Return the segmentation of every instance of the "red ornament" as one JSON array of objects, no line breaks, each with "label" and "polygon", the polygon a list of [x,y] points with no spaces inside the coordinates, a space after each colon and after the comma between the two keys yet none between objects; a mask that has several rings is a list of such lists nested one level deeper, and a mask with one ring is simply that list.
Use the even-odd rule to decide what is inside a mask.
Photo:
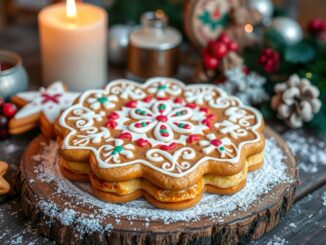
[{"label": "red ornament", "polygon": [[4,115],[9,118],[13,117],[13,115],[14,117],[17,111],[17,107],[14,104],[10,103],[5,103],[3,106],[3,110],[2,110]]},{"label": "red ornament", "polygon": [[280,56],[278,52],[270,48],[266,48],[262,50],[259,58],[259,62],[262,66],[263,64],[264,71],[268,73],[272,73],[278,70],[280,61]]},{"label": "red ornament", "polygon": [[326,30],[326,22],[320,19],[316,18],[309,21],[307,28],[309,33],[313,34],[314,35],[318,35],[322,32],[325,32]]},{"label": "red ornament", "polygon": [[161,145],[160,148],[162,150],[167,151],[175,149],[177,146],[178,145],[174,142],[169,145]]},{"label": "red ornament", "polygon": [[136,108],[137,106],[137,101],[133,100],[129,101],[125,104],[125,107],[132,108]]},{"label": "red ornament", "polygon": [[108,114],[108,119],[113,120],[115,120],[119,118],[119,115],[117,113],[113,112],[109,115]]},{"label": "red ornament", "polygon": [[118,123],[113,120],[109,120],[105,125],[107,127],[112,129],[116,128],[117,124]]},{"label": "red ornament", "polygon": [[132,139],[132,135],[128,132],[124,132],[122,133],[118,136],[117,137],[117,138],[122,139],[126,139],[131,140]]},{"label": "red ornament", "polygon": [[219,64],[219,60],[216,58],[212,56],[206,52],[204,52],[202,56],[203,64],[205,69],[209,69],[213,70],[217,68]]},{"label": "red ornament", "polygon": [[149,145],[150,144],[148,140],[141,138],[136,141],[137,145],[141,147],[145,147]]},{"label": "red ornament", "polygon": [[199,136],[194,134],[192,134],[188,136],[187,141],[188,144],[191,144],[198,141],[199,140]]}]

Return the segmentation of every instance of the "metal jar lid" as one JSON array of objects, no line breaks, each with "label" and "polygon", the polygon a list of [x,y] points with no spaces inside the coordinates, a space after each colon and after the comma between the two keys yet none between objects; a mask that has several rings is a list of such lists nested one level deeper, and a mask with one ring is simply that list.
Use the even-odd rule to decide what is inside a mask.
[{"label": "metal jar lid", "polygon": [[141,26],[136,28],[131,32],[130,37],[130,44],[136,47],[140,48],[158,50],[164,50],[174,48],[178,46],[182,42],[182,37],[179,31],[172,27],[168,26],[168,18],[163,11],[159,10],[153,12],[148,12],[144,13],[141,17]]}]

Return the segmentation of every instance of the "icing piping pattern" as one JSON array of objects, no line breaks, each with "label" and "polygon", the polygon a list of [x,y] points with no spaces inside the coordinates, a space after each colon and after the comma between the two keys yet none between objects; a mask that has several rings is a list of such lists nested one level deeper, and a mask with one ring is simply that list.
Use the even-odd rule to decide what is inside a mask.
[{"label": "icing piping pattern", "polygon": [[[212,85],[191,85],[187,86],[177,80],[168,78],[151,78],[144,84],[140,84],[127,80],[117,80],[110,83],[102,90],[93,90],[87,91],[80,96],[78,102],[63,112],[59,120],[59,125],[69,131],[64,140],[63,149],[87,149],[93,153],[98,163],[100,168],[112,168],[126,166],[134,164],[142,164],[164,174],[174,177],[181,177],[193,171],[201,164],[209,160],[219,162],[237,163],[240,158],[241,150],[244,145],[260,141],[260,133],[256,132],[262,123],[262,116],[256,109],[243,105],[241,101],[234,97],[226,95],[224,91]],[[137,154],[141,154],[143,150],[144,159],[137,159]],[[117,135],[111,130],[121,132]]]}]

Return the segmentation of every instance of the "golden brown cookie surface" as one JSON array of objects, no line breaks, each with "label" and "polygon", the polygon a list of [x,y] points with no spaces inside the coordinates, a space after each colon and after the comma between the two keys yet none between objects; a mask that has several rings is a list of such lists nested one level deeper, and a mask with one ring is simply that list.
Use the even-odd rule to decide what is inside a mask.
[{"label": "golden brown cookie surface", "polygon": [[[204,175],[223,176],[233,176],[243,171],[247,159],[262,152],[265,142],[262,132],[264,125],[262,116],[256,109],[243,105],[237,98],[226,95],[222,90],[212,85],[191,85],[187,86],[177,80],[168,78],[154,78],[149,80],[144,84],[140,84],[126,80],[113,81],[104,90],[90,90],[81,95],[74,105],[63,112],[56,125],[61,158],[66,168],[76,174],[85,173],[89,171],[99,179],[108,182],[120,182],[143,178],[165,190],[184,190],[189,188],[200,181]],[[85,165],[88,161],[91,170],[86,170]],[[255,164],[262,163],[262,159],[258,158]],[[72,166],[75,162],[76,168]]]}]

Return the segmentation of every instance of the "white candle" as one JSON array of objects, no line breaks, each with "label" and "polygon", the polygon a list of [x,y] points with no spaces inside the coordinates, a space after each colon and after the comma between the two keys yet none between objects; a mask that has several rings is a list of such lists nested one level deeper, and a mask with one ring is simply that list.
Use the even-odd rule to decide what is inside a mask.
[{"label": "white candle", "polygon": [[54,4],[45,8],[40,12],[38,17],[40,33],[41,48],[43,77],[44,81],[47,85],[58,80],[63,81],[72,91],[82,91],[93,88],[100,88],[106,83],[107,75],[107,31],[108,19],[106,11],[99,7],[90,4],[82,3],[75,4],[74,0],[67,0],[67,6],[63,3]]}]

